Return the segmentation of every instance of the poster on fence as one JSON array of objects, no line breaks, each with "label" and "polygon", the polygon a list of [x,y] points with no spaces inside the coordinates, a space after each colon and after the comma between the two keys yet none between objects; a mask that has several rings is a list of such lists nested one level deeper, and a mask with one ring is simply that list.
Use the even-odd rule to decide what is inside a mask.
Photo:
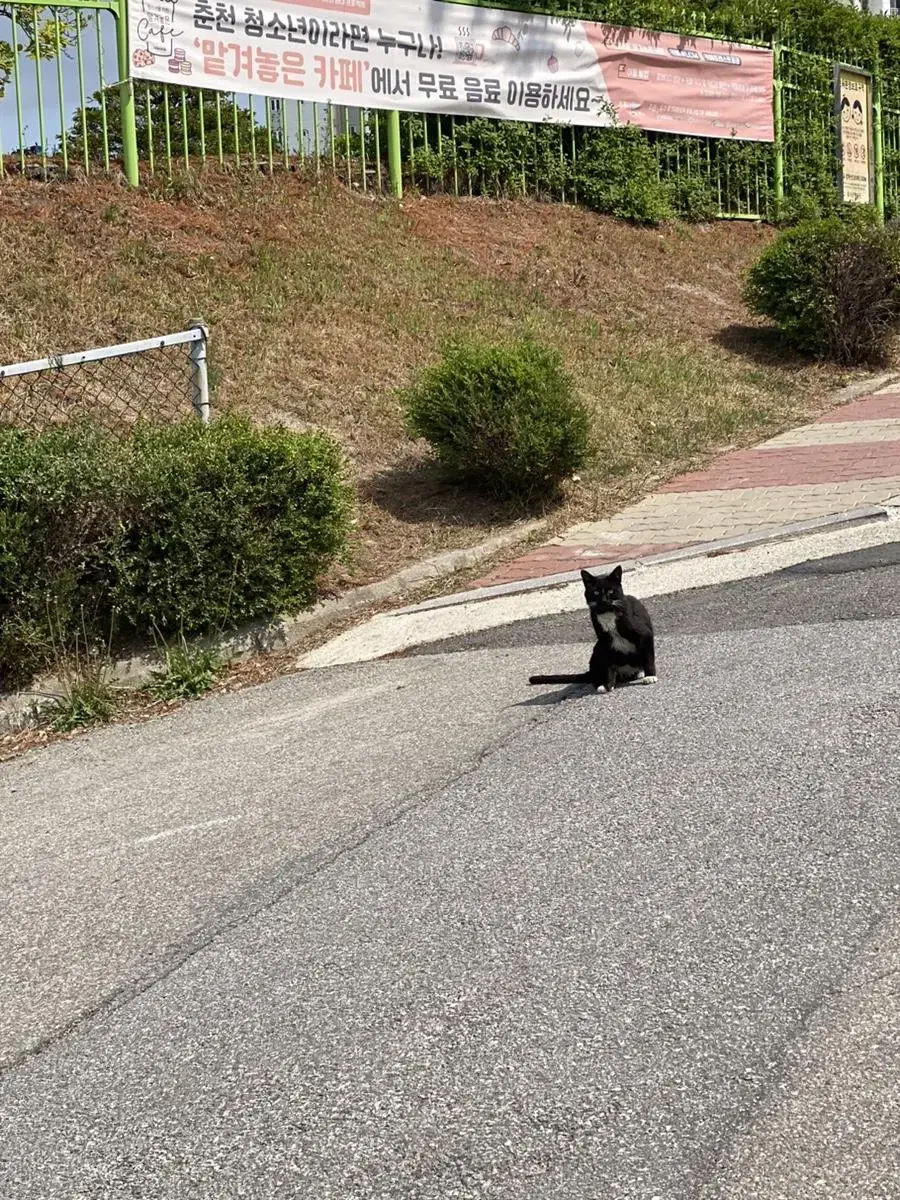
[{"label": "poster on fence", "polygon": [[773,54],[765,48],[548,16],[428,0],[259,0],[247,5],[217,0],[129,0],[132,74],[137,78],[219,90],[364,107],[582,125],[635,124],[643,129],[698,136],[773,141]]},{"label": "poster on fence", "polygon": [[842,202],[870,204],[875,200],[872,134],[872,78],[870,73],[838,64],[835,67],[835,104],[838,140],[839,168],[839,195]]}]

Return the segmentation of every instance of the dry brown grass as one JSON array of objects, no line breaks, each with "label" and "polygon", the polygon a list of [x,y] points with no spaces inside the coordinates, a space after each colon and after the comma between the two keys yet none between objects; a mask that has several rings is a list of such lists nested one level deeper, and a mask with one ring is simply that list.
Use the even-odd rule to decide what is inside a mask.
[{"label": "dry brown grass", "polygon": [[285,178],[209,180],[180,197],[129,193],[112,184],[38,185],[11,181],[0,188],[0,363],[168,332],[201,315],[211,326],[215,402],[298,428],[321,426],[338,436],[352,460],[362,496],[354,561],[335,586],[368,582],[414,559],[477,540],[521,514],[466,497],[430,467],[425,447],[406,441],[394,389],[434,355],[441,336],[466,330],[488,333],[526,330],[560,347],[594,414],[598,457],[554,517],[556,523],[599,515],[722,447],[747,444],[818,412],[845,375],[787,358],[745,312],[739,297],[741,272],[772,234],[748,224],[644,231],[560,205],[413,198],[399,206]]}]

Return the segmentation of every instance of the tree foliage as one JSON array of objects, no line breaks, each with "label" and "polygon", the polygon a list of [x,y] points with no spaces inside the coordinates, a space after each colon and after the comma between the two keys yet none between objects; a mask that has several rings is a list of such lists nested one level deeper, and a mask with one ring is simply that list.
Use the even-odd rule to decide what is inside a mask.
[{"label": "tree foliage", "polygon": [[[209,157],[232,156],[238,149],[244,154],[248,153],[254,140],[260,154],[268,145],[268,130],[255,119],[249,108],[234,105],[229,97],[192,89],[171,88],[162,84],[139,85],[136,94],[136,122],[139,151],[145,157],[151,147],[155,156],[165,156],[170,146],[173,158],[183,155],[185,139],[191,155],[198,155],[203,144]],[[122,155],[122,123],[118,91],[114,88],[106,92],[105,114],[100,91],[92,95],[89,104],[75,112],[67,135],[70,153],[81,154],[85,129],[90,158],[100,160],[104,155],[104,121],[110,157],[117,158]],[[273,149],[279,149],[281,144],[277,133],[273,130]]]}]

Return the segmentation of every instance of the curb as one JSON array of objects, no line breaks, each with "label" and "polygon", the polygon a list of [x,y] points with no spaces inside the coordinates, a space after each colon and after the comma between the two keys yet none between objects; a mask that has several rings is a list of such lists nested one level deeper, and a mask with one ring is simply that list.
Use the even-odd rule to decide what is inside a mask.
[{"label": "curb", "polygon": [[[784,525],[734,537],[690,545],[642,558],[621,560],[625,572],[668,563],[740,552],[762,544],[778,542],[841,527],[847,527],[896,518],[900,510],[900,497],[897,504],[892,500],[883,505],[856,508],[842,513]],[[567,572],[481,588],[437,598],[394,611],[391,615],[396,616],[485,601],[499,597],[566,586],[580,578],[580,568]]]},{"label": "curb", "polygon": [[[472,547],[446,552],[407,567],[387,578],[351,591],[335,599],[321,602],[311,611],[269,622],[254,622],[228,634],[198,640],[198,646],[216,651],[229,663],[250,656],[290,648],[311,633],[323,629],[353,611],[403,593],[413,587],[478,565],[498,552],[525,541],[548,525],[547,520],[539,519],[521,523]],[[33,681],[30,690],[12,694],[0,694],[0,731],[18,729],[32,722],[35,700],[50,700],[65,695],[65,686],[58,677],[48,675]],[[158,653],[149,651],[111,662],[106,677],[109,681],[126,689],[137,688],[151,679],[153,671],[159,669],[161,658]]]}]

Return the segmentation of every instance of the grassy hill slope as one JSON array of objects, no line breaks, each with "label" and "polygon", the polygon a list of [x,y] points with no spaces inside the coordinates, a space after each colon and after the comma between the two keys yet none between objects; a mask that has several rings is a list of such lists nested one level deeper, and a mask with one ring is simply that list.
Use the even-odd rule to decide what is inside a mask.
[{"label": "grassy hill slope", "polygon": [[174,331],[200,316],[210,324],[215,406],[239,406],[262,420],[326,428],[339,437],[352,461],[362,499],[353,561],[334,586],[367,582],[425,554],[473,542],[523,514],[465,497],[430,465],[426,447],[406,440],[394,389],[434,355],[443,335],[469,330],[492,334],[527,330],[560,348],[594,414],[598,456],[553,516],[557,523],[602,515],[718,449],[750,443],[817,412],[843,376],[784,356],[772,336],[749,318],[739,299],[741,272],[773,234],[749,223],[641,230],[575,209],[531,203],[409,198],[401,205],[284,179],[219,180],[182,197],[128,193],[110,183],[41,186],[13,181],[0,187],[0,363]]}]

